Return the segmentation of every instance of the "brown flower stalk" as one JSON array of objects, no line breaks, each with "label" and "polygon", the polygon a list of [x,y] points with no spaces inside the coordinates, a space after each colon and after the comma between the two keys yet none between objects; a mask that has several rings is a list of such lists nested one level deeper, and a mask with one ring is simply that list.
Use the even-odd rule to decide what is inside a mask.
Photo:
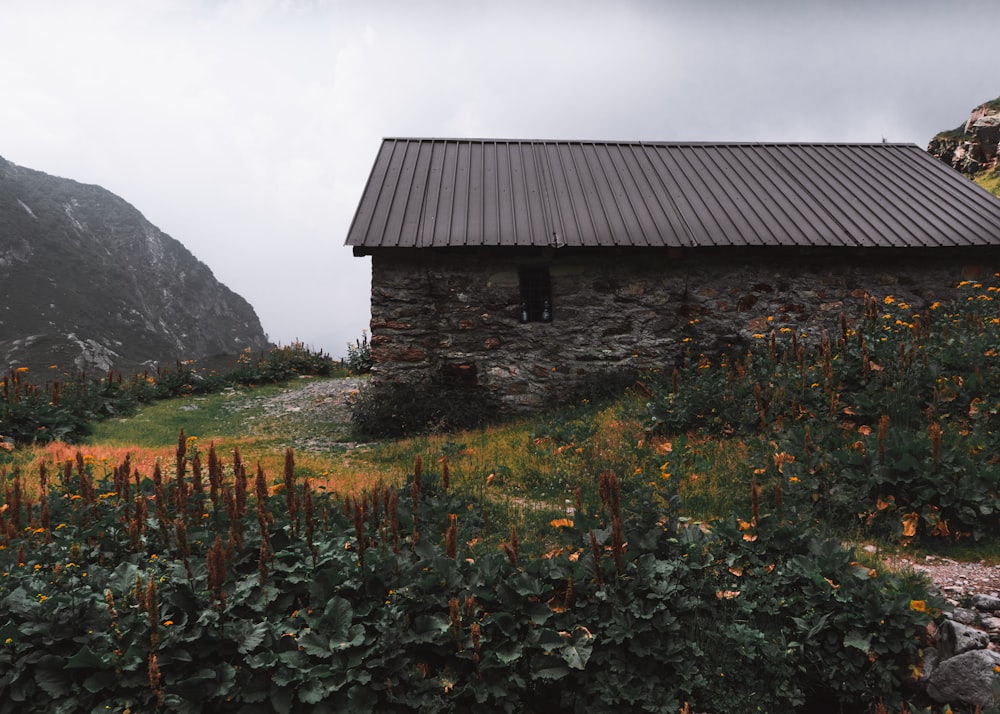
[{"label": "brown flower stalk", "polygon": [[196,450],[193,455],[191,460],[192,472],[192,490],[194,494],[200,495],[204,492],[203,481],[202,465],[199,451]]},{"label": "brown flower stalk", "polygon": [[601,550],[596,538],[594,530],[590,528],[589,532],[589,536],[591,551],[595,572],[595,578],[598,585],[603,584],[603,580],[601,559]]},{"label": "brown flower stalk", "polygon": [[222,465],[216,452],[214,442],[209,445],[208,460],[208,471],[210,486],[210,497],[215,508],[218,508],[219,502],[219,496],[222,480]]},{"label": "brown flower stalk", "polygon": [[225,598],[222,588],[225,581],[227,568],[225,552],[221,536],[217,535],[214,542],[207,555],[208,582],[209,588],[212,592],[217,606],[220,610],[225,605]]},{"label": "brown flower stalk", "polygon": [[160,615],[155,577],[151,575],[146,587],[145,594],[145,610],[148,616],[150,629],[150,650],[155,650],[159,642],[159,635],[158,630]]},{"label": "brown flower stalk", "polygon": [[515,569],[519,568],[519,544],[516,527],[512,526],[511,531],[510,543],[504,543],[503,548],[510,562]]},{"label": "brown flower stalk", "polygon": [[285,452],[284,465],[284,484],[286,504],[290,518],[293,536],[297,533],[299,524],[298,503],[295,487],[295,477],[294,472],[295,468],[294,455],[292,449],[288,448]]},{"label": "brown flower stalk", "polygon": [[318,556],[318,549],[314,542],[314,502],[311,489],[311,482],[309,478],[305,478],[303,485],[303,505],[305,521],[305,532],[307,545],[311,552],[313,567],[316,567]]},{"label": "brown flower stalk", "polygon": [[455,645],[456,652],[461,652],[463,648],[460,640],[461,621],[458,597],[452,597],[449,601],[449,612],[453,638]]},{"label": "brown flower stalk", "polygon": [[449,526],[446,532],[446,554],[448,558],[456,559],[457,555],[457,514],[449,514]]},{"label": "brown flower stalk", "polygon": [[935,463],[940,463],[940,456],[942,436],[942,428],[938,422],[932,422],[928,427],[928,434],[931,445],[931,456]]},{"label": "brown flower stalk", "polygon": [[389,492],[388,507],[387,505],[390,524],[390,530],[393,542],[393,551],[398,554],[399,552],[399,542],[400,534],[398,518],[398,492],[394,488]]},{"label": "brown flower stalk", "polygon": [[359,564],[363,569],[364,563],[364,555],[366,547],[365,524],[365,517],[363,507],[355,499],[353,503],[353,514],[356,538],[358,543],[358,552]]},{"label": "brown flower stalk", "polygon": [[890,422],[889,416],[886,414],[882,414],[879,419],[877,437],[877,452],[880,460],[884,460],[885,455],[886,439]]}]

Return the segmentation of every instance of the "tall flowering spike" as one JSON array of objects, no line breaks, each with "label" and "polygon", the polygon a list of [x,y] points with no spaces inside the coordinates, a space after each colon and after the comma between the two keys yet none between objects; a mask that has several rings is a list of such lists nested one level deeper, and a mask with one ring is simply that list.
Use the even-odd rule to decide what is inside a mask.
[{"label": "tall flowering spike", "polygon": [[256,473],[254,487],[256,499],[258,503],[266,503],[268,499],[268,488],[265,473],[259,460],[256,467]]},{"label": "tall flowering spike", "polygon": [[241,453],[238,447],[234,447],[233,454],[233,469],[234,473],[238,472],[243,466]]},{"label": "tall flowering spike", "polygon": [[216,602],[220,606],[223,602],[223,595],[222,588],[225,582],[227,568],[225,551],[221,536],[217,535],[213,544],[207,554],[207,562],[208,580],[209,588],[212,592]]},{"label": "tall flowering spike", "polygon": [[240,519],[247,513],[247,495],[248,481],[246,469],[241,459],[234,459],[234,494],[236,509],[236,518]]},{"label": "tall flowering spike", "polygon": [[145,610],[148,614],[150,629],[150,646],[151,650],[155,650],[159,641],[159,635],[158,630],[160,614],[156,584],[156,578],[151,576],[147,584],[145,595]]},{"label": "tall flowering spike", "polygon": [[219,495],[222,479],[222,466],[216,451],[214,441],[209,444],[208,461],[208,472],[210,484],[210,497],[214,505],[217,507],[219,502]]},{"label": "tall flowering spike", "polygon": [[503,546],[505,552],[514,568],[519,568],[519,557],[520,553],[518,536],[515,525],[511,529],[510,540],[509,544],[505,543]]},{"label": "tall flowering spike", "polygon": [[393,541],[393,551],[398,554],[399,550],[399,544],[400,534],[398,518],[398,493],[394,487],[389,493],[388,506],[388,511],[390,523],[390,527]]},{"label": "tall flowering spike", "polygon": [[454,560],[457,556],[457,514],[449,514],[449,526],[446,532],[446,553],[447,557]]},{"label": "tall flowering spike", "polygon": [[298,507],[297,496],[295,486],[295,477],[294,473],[295,467],[294,454],[291,448],[285,450],[284,467],[284,483],[286,503],[293,525],[293,530],[297,530],[298,514]]},{"label": "tall flowering spike", "polygon": [[456,650],[456,652],[461,652],[463,648],[461,641],[461,618],[459,602],[457,597],[452,597],[449,601],[449,614],[453,638]]},{"label": "tall flowering spike", "polygon": [[315,568],[318,558],[318,550],[314,543],[314,502],[312,494],[310,478],[305,478],[303,485],[303,506],[305,521],[305,532],[307,544],[312,556],[313,564]]},{"label": "tall flowering spike", "polygon": [[176,477],[178,484],[182,483],[186,468],[187,439],[183,427],[179,432],[176,453]]},{"label": "tall flowering spike", "polygon": [[623,555],[625,545],[622,520],[619,513],[612,516],[611,524],[612,546],[612,554],[616,572],[620,577],[624,572],[624,566]]},{"label": "tall flowering spike", "polygon": [[163,707],[164,693],[161,684],[161,673],[159,668],[156,654],[151,652],[148,657],[148,677],[150,686],[157,700],[157,710]]},{"label": "tall flowering spike", "polygon": [[889,416],[886,414],[882,414],[879,419],[877,437],[877,452],[880,460],[884,460],[886,444],[886,439],[890,422]]},{"label": "tall flowering spike", "polygon": [[601,560],[601,549],[598,543],[594,530],[590,528],[589,533],[589,539],[591,547],[591,551],[595,572],[595,579],[599,585],[603,583],[602,567]]},{"label": "tall flowering spike", "polygon": [[928,434],[931,445],[931,454],[932,458],[935,463],[940,463],[940,456],[942,436],[942,428],[938,422],[932,422],[928,427]]},{"label": "tall flowering spike", "polygon": [[448,463],[446,458],[442,458],[442,475],[441,477],[442,489],[445,493],[448,491],[450,484],[450,473]]},{"label": "tall flowering spike", "polygon": [[262,538],[259,550],[258,572],[259,582],[262,586],[266,583],[268,575],[268,568],[267,564],[271,555],[268,541],[266,538]]},{"label": "tall flowering spike", "polygon": [[366,547],[365,524],[364,509],[355,498],[353,506],[353,516],[356,536],[358,543],[358,551],[359,563],[363,568],[364,562],[364,555]]},{"label": "tall flowering spike", "polygon": [[192,472],[192,489],[195,494],[201,495],[204,490],[203,483],[202,462],[201,464],[200,452],[196,450],[193,455],[191,460]]}]

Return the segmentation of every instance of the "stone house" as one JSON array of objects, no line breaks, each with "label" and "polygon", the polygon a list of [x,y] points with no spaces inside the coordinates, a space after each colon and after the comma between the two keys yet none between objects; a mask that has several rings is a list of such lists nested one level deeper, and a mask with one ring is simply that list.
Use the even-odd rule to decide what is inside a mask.
[{"label": "stone house", "polygon": [[917,308],[946,297],[960,279],[991,274],[1000,267],[1000,201],[913,144],[864,144],[667,143],[421,139],[386,139],[380,148],[346,240],[356,255],[372,258],[371,335],[374,385],[422,381],[484,390],[510,408],[530,408],[563,394],[588,375],[651,365],[670,365],[692,354],[745,350],[754,336],[787,327],[811,336],[861,312],[864,295],[895,295]]}]

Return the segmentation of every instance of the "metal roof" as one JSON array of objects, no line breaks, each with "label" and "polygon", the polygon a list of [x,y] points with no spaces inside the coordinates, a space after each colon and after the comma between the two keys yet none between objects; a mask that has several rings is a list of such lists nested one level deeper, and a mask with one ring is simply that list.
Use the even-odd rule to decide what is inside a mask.
[{"label": "metal roof", "polygon": [[1000,246],[1000,201],[914,144],[668,143],[384,138],[345,242],[361,255],[373,249],[472,246],[527,246],[700,247],[745,246],[906,247]]}]

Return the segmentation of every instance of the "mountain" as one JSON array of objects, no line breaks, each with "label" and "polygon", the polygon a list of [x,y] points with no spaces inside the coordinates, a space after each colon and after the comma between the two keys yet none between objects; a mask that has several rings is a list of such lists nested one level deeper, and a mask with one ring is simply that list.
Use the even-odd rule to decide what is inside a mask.
[{"label": "mountain", "polygon": [[928,146],[928,152],[971,178],[978,184],[1000,197],[1000,166],[998,166],[998,142],[1000,142],[1000,97],[984,103],[974,108],[967,119],[955,129],[941,132],[932,138]]},{"label": "mountain", "polygon": [[174,361],[236,354],[247,348],[265,348],[268,342],[255,311],[248,302],[225,286],[178,241],[161,232],[130,204],[105,189],[18,166],[0,157],[0,369],[28,367],[33,376],[46,377],[54,371],[101,373],[113,369],[129,374],[160,364],[172,365]]}]

